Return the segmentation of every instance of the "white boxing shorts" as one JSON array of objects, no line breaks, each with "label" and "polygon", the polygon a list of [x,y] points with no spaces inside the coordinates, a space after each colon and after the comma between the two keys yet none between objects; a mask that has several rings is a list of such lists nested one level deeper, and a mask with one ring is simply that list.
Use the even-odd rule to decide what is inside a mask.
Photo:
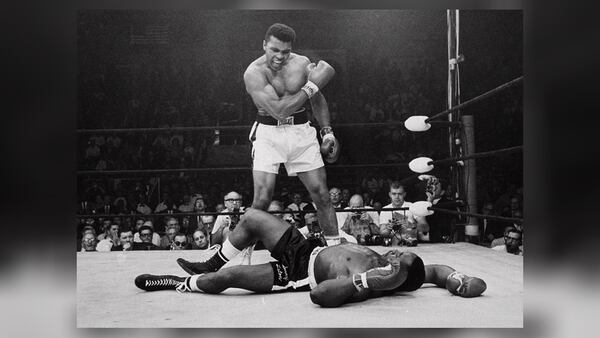
[{"label": "white boxing shorts", "polygon": [[297,176],[297,172],[307,172],[324,166],[316,133],[316,129],[310,126],[310,122],[299,124],[268,125],[255,122],[250,133],[250,138],[252,146],[253,170],[277,174],[281,163],[285,165],[288,176]]}]

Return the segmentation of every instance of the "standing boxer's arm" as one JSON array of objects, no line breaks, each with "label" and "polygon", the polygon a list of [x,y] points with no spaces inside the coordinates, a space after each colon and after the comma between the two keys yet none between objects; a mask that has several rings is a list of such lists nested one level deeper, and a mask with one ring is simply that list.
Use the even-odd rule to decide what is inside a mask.
[{"label": "standing boxer's arm", "polygon": [[331,79],[335,75],[335,71],[327,62],[321,61],[316,65],[310,64],[306,67],[309,72],[307,83],[302,87],[300,91],[292,95],[287,95],[280,98],[272,86],[261,72],[255,68],[251,67],[247,69],[244,75],[244,80],[247,92],[250,94],[255,104],[264,109],[268,114],[277,119],[283,120],[302,107],[306,100],[309,99],[319,92],[319,89],[324,87]]},{"label": "standing boxer's arm", "polygon": [[318,123],[321,128],[330,127],[330,114],[326,100],[322,93],[319,92],[313,96],[310,100],[314,117],[316,118]]},{"label": "standing boxer's arm", "polygon": [[247,92],[249,93],[255,103],[256,104],[261,107],[271,116],[279,120],[284,120],[289,116],[302,107],[306,100],[310,97],[302,90],[293,95],[287,95],[280,98],[271,84],[269,84],[265,77],[257,71],[253,71],[249,69],[244,75],[244,80]]}]

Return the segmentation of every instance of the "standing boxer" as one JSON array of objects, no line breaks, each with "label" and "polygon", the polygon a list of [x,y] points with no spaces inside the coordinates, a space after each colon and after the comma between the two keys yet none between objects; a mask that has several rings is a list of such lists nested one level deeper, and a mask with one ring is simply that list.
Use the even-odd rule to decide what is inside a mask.
[{"label": "standing boxer", "polygon": [[289,176],[298,176],[307,189],[317,208],[319,222],[327,235],[337,235],[337,223],[334,210],[329,199],[324,163],[321,157],[315,129],[310,126],[304,104],[310,101],[314,114],[322,128],[320,132],[323,138],[323,153],[327,161],[334,161],[339,153],[338,144],[333,135],[327,103],[320,90],[331,80],[335,72],[331,66],[322,60],[316,66],[307,57],[290,52],[296,35],[292,28],[283,24],[275,23],[267,30],[263,44],[265,54],[251,63],[244,74],[246,88],[258,110],[257,118],[250,135],[253,146],[252,154],[253,162],[254,197],[252,207],[266,210],[271,201],[280,164],[284,163]]},{"label": "standing boxer", "polygon": [[[319,223],[326,238],[339,243],[339,233],[335,211],[330,200],[322,154],[329,163],[335,161],[339,155],[339,144],[333,135],[327,103],[320,90],[334,77],[335,71],[327,62],[320,61],[315,65],[305,56],[290,52],[296,35],[292,28],[284,24],[276,23],[268,28],[263,41],[264,54],[249,65],[244,74],[245,87],[257,108],[257,117],[250,134],[252,145],[254,194],[252,207],[266,211],[271,202],[275,187],[276,178],[281,162],[285,165],[288,175],[298,177],[307,189],[316,206]],[[319,147],[315,129],[310,126],[305,106],[309,100],[313,111],[321,127],[320,133],[324,143]],[[176,261],[187,271],[196,271],[196,264],[180,258]],[[223,245],[228,245],[226,240]]]}]

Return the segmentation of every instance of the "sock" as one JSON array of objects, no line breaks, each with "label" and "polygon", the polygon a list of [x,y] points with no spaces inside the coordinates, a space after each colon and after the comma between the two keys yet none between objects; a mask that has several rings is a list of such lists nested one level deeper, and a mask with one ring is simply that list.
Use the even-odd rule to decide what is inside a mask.
[{"label": "sock", "polygon": [[187,278],[186,283],[191,290],[195,292],[203,292],[199,287],[198,289],[197,282],[198,278],[204,274],[199,274],[197,275],[193,275]]},{"label": "sock", "polygon": [[227,239],[223,244],[219,251],[213,256],[203,264],[205,264],[209,267],[209,271],[215,271],[219,269],[224,265],[242,251],[233,246],[231,242]]},{"label": "sock", "polygon": [[242,251],[233,246],[229,239],[226,239],[218,253],[221,257],[226,262],[230,260],[236,256]]}]

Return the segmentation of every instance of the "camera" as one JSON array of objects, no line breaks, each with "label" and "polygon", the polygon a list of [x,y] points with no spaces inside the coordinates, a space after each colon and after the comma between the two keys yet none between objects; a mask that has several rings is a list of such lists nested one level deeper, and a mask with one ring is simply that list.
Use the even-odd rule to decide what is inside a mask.
[{"label": "camera", "polygon": [[312,232],[315,236],[316,237],[320,237],[322,234],[322,230],[318,222],[313,222],[315,223],[309,224],[309,228],[311,229],[311,234]]},{"label": "camera", "polygon": [[417,239],[415,238],[409,237],[411,238],[402,238],[401,243],[404,246],[414,247],[417,246]]},{"label": "camera", "polygon": [[398,232],[401,230],[402,226],[402,225],[399,221],[395,220],[393,220],[391,221],[392,225],[392,230]]},{"label": "camera", "polygon": [[359,234],[356,237],[359,244],[368,246],[375,245],[383,246],[384,244],[384,240],[381,236],[377,235],[373,235],[367,234],[363,236]]},{"label": "camera", "polygon": [[[238,223],[240,219],[240,215],[238,214],[234,214],[236,215],[230,215],[230,219],[229,230],[232,231],[234,230]],[[240,209],[238,208],[234,208],[232,212],[239,212]]]},{"label": "camera", "polygon": [[360,219],[363,213],[364,212],[358,211],[356,212],[352,212],[354,213],[350,216],[354,219]]}]

